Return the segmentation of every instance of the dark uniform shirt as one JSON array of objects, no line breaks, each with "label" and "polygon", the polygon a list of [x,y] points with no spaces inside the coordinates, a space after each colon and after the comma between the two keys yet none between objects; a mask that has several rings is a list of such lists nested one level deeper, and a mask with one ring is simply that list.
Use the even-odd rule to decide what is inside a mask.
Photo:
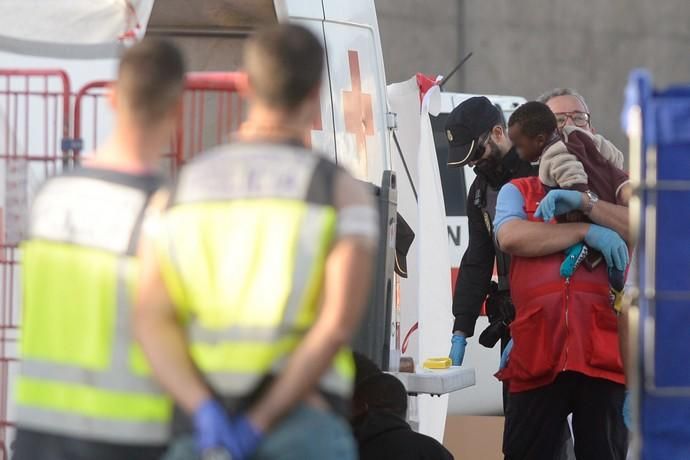
[{"label": "dark uniform shirt", "polygon": [[[493,218],[495,214],[496,198],[499,188],[492,187],[484,176],[479,173],[471,185],[467,195],[467,212],[469,232],[469,244],[461,262],[455,286],[452,308],[455,319],[453,331],[461,331],[468,337],[473,336],[476,321],[480,313],[482,305],[489,291],[496,254],[493,231]],[[502,163],[505,171],[500,186],[515,178],[538,175],[538,168],[520,159],[514,148],[505,155]]]}]

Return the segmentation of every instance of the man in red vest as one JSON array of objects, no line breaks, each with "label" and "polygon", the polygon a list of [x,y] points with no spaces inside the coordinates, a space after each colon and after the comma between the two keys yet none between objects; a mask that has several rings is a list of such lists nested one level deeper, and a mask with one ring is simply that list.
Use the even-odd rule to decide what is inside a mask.
[{"label": "man in red vest", "polygon": [[[564,258],[564,251],[572,245],[583,241],[624,271],[628,263],[628,252],[625,240],[628,234],[628,209],[574,190],[553,190],[547,193],[538,177],[529,177],[514,180],[502,188],[498,196],[494,226],[500,248],[511,255],[510,285],[516,316],[510,327],[514,343],[507,366],[496,375],[509,383],[511,395],[506,414],[503,449],[507,460],[553,459],[558,452],[561,427],[568,414],[572,413],[576,458],[581,459],[624,460],[627,449],[627,431],[623,423],[622,408],[625,395],[625,381],[619,346],[616,315],[609,303],[609,285],[605,264],[601,264],[591,271],[579,269],[569,278],[560,277],[559,268]],[[556,216],[577,210],[584,212],[592,223],[569,223],[556,225],[554,220],[543,222],[544,208]],[[537,162],[542,150],[521,151],[526,161]],[[553,116],[530,123],[557,123]]]}]

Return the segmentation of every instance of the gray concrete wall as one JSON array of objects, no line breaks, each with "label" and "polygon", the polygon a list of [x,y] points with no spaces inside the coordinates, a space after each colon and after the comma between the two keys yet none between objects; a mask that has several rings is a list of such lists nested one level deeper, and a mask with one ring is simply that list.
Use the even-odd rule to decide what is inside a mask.
[{"label": "gray concrete wall", "polygon": [[[388,83],[403,81],[419,72],[431,75],[445,74],[451,70],[461,58],[459,55],[461,44],[459,39],[461,3],[456,0],[375,0],[383,51],[383,55]],[[448,90],[458,90],[461,86],[461,79],[456,78],[449,82]]]},{"label": "gray concrete wall", "polygon": [[[447,89],[467,92],[521,95],[531,100],[553,87],[575,87],[585,96],[591,111],[595,128],[627,153],[628,145],[619,123],[624,89],[630,69],[644,66],[652,71],[657,85],[663,86],[676,82],[690,82],[690,0],[375,0],[376,4],[388,83],[406,79],[418,71],[430,74],[445,74],[470,50],[475,54],[455,78],[449,81]],[[458,413],[465,411],[458,398],[451,397],[449,412]]]},{"label": "gray concrete wall", "polygon": [[636,67],[646,67],[651,70],[658,85],[690,80],[690,1],[686,0],[444,0],[376,0],[383,45],[383,53],[389,82],[399,80],[418,70],[433,73],[447,72],[465,51],[474,51],[474,56],[448,87],[469,92],[515,94],[531,99],[556,86],[571,86],[577,88],[585,97],[590,107],[595,127],[626,151],[625,137],[620,129],[619,116],[623,98],[623,91],[629,71]]}]

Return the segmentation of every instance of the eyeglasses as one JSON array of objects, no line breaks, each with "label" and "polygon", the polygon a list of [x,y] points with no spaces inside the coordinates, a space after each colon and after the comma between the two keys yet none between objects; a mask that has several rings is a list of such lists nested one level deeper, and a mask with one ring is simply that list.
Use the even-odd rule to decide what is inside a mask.
[{"label": "eyeglasses", "polygon": [[555,113],[558,129],[563,128],[567,122],[568,118],[570,118],[575,126],[580,127],[585,127],[589,125],[590,121],[590,114],[585,112],[579,112],[569,112]]},{"label": "eyeglasses", "polygon": [[486,145],[490,137],[491,132],[489,132],[484,135],[479,137],[476,142],[476,146],[470,158],[469,162],[476,162],[480,160],[483,156],[486,150]]}]

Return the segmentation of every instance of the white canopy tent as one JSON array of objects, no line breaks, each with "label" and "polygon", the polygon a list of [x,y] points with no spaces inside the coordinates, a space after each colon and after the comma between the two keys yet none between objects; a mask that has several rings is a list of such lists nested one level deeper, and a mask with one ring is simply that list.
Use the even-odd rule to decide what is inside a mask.
[{"label": "white canopy tent", "polygon": [[219,39],[246,37],[249,31],[260,25],[276,22],[276,11],[272,0],[144,0],[3,0],[0,6],[0,51],[15,54],[49,58],[81,60],[115,58],[124,44],[140,39],[145,35],[163,35],[176,41],[186,51],[194,50],[193,55],[201,55],[198,59],[191,58],[190,67],[194,71],[225,66],[230,62],[217,62],[222,54],[211,53],[211,49],[226,47]]},{"label": "white canopy tent", "polygon": [[0,49],[13,53],[47,57],[85,59],[95,58],[99,59],[115,56],[124,41],[140,39],[144,35],[155,0],[4,0],[0,17]]}]

